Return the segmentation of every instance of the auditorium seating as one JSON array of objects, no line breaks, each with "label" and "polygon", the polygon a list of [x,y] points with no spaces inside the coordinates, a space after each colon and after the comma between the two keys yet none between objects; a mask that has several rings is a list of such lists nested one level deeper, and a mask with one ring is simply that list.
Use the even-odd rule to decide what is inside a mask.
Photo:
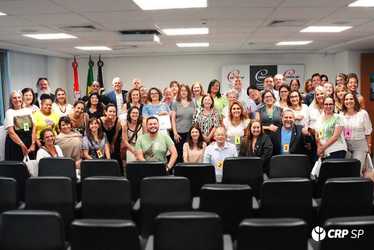
[{"label": "auditorium seating", "polygon": [[0,176],[3,177],[7,177],[15,179],[17,181],[19,190],[19,199],[22,201],[26,200],[25,199],[25,188],[26,180],[30,178],[30,175],[26,165],[22,162],[14,161],[0,161]]},{"label": "auditorium seating", "polygon": [[83,160],[81,164],[81,178],[82,182],[85,178],[96,176],[115,176],[119,177],[121,176],[120,171],[120,167],[118,161],[113,159],[91,159],[87,160]]},{"label": "auditorium seating", "polygon": [[17,209],[20,205],[19,198],[18,186],[17,182],[13,178],[1,177],[0,178],[0,214],[6,211]]},{"label": "auditorium seating", "polygon": [[308,156],[300,154],[291,154],[287,155],[277,155],[272,157],[270,163],[270,174],[269,178],[286,178],[293,177],[306,178],[310,178],[311,169],[310,162]]}]

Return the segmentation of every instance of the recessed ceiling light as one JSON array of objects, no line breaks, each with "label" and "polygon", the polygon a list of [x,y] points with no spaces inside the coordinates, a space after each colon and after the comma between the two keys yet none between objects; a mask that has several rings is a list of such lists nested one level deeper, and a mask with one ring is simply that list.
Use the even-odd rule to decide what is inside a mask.
[{"label": "recessed ceiling light", "polygon": [[179,29],[163,29],[163,32],[167,35],[171,36],[176,35],[194,35],[209,34],[209,29],[207,28],[183,28]]},{"label": "recessed ceiling light", "polygon": [[26,34],[22,36],[24,36],[32,38],[41,40],[56,39],[69,39],[78,38],[75,36],[70,35],[63,33],[56,33],[52,34]]},{"label": "recessed ceiling light", "polygon": [[81,47],[75,47],[76,49],[85,50],[112,50],[111,48],[104,46],[83,46]]},{"label": "recessed ceiling light", "polygon": [[207,0],[187,0],[189,1],[183,0],[133,0],[141,9],[146,10],[170,9],[193,8],[206,8],[207,6]]},{"label": "recessed ceiling light", "polygon": [[374,1],[370,0],[359,0],[357,1],[356,1],[353,3],[347,6],[352,7],[374,7]]},{"label": "recessed ceiling light", "polygon": [[336,33],[344,31],[353,27],[354,26],[310,26],[300,31],[301,32],[310,32],[331,33]]},{"label": "recessed ceiling light", "polygon": [[0,16],[6,16],[8,14],[0,12]]},{"label": "recessed ceiling light", "polygon": [[277,44],[275,45],[306,45],[313,42],[314,41],[283,41],[285,42],[280,42]]},{"label": "recessed ceiling light", "polygon": [[177,43],[176,45],[179,47],[209,47],[209,43]]}]

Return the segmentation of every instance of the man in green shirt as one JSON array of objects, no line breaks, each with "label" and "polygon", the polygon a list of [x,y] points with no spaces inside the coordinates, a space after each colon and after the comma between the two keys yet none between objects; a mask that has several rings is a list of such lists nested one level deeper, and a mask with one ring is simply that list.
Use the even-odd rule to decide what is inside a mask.
[{"label": "man in green shirt", "polygon": [[[159,123],[157,117],[151,116],[147,118],[146,124],[148,133],[141,136],[137,139],[135,147],[137,160],[142,161],[161,161],[165,163],[167,170],[170,170],[174,165],[177,158],[178,154],[173,142],[170,137],[166,134],[158,132],[159,128]],[[166,155],[169,150],[171,154],[170,160],[168,164]]]}]

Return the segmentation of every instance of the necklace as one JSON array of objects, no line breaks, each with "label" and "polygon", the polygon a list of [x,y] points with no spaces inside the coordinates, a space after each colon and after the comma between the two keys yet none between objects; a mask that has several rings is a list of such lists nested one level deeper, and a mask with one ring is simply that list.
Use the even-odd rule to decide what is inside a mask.
[{"label": "necklace", "polygon": [[275,111],[275,107],[273,104],[273,111],[272,115],[269,114],[267,106],[265,104],[265,109],[267,116],[270,120],[271,124],[273,124],[273,120]]},{"label": "necklace", "polygon": [[61,108],[63,107],[58,104],[59,109],[62,113],[66,113],[67,106],[66,105],[66,104],[63,105],[65,109],[64,110]]},{"label": "necklace", "polygon": [[105,124],[108,128],[109,131],[113,126],[114,125],[114,121],[112,122],[113,121],[107,122],[110,120],[107,118],[105,118]]}]

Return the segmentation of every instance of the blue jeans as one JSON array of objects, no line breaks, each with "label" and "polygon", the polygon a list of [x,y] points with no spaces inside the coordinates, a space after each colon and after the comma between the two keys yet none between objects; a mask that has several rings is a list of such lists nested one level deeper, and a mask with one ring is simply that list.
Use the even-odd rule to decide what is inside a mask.
[{"label": "blue jeans", "polygon": [[339,151],[338,151],[330,153],[331,154],[327,157],[322,160],[330,159],[343,158],[345,158],[346,152],[347,151],[341,150]]}]

